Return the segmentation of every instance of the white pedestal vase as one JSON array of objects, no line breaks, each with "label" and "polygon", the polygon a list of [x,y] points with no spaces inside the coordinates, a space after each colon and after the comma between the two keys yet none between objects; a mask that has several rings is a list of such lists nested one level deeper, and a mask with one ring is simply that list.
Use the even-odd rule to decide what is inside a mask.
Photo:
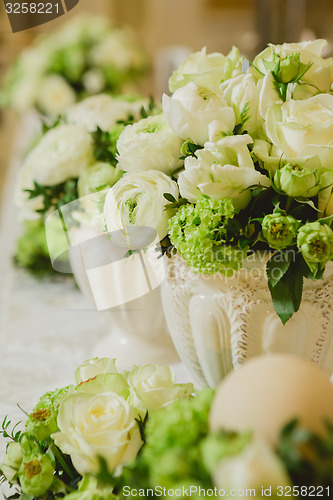
[{"label": "white pedestal vase", "polygon": [[230,278],[196,275],[190,270],[184,260],[177,256],[167,260],[167,274],[162,291],[163,305],[168,326],[176,348],[180,357],[199,385],[215,387],[231,370],[236,369],[248,359],[258,355],[274,353],[289,353],[308,359],[321,366],[332,375],[333,369],[333,263],[328,264],[323,280],[304,280],[302,304],[300,308],[284,326],[275,312],[268,287],[265,266],[267,259],[263,261],[256,257],[248,260],[243,269]]},{"label": "white pedestal vase", "polygon": [[161,302],[160,285],[164,278],[165,268],[164,264],[157,261],[155,256],[154,247],[124,259],[124,248],[121,254],[115,256],[108,237],[97,229],[87,226],[71,229],[71,237],[70,260],[73,273],[81,290],[91,301],[99,312],[104,315],[109,328],[109,332],[103,341],[97,344],[92,356],[102,356],[117,358],[117,365],[119,369],[128,369],[134,364],[145,364],[149,363],[164,364],[176,364],[179,360],[166,326]]}]

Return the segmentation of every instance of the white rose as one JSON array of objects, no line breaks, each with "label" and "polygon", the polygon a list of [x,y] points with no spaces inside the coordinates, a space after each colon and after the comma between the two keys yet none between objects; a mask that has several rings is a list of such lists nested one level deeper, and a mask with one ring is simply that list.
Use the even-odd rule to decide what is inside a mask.
[{"label": "white rose", "polygon": [[242,62],[244,58],[240,57],[238,49],[235,46],[226,57],[220,53],[216,53],[206,54],[206,46],[199,52],[190,54],[177,69],[173,73],[169,79],[169,89],[171,93],[192,81],[201,86],[216,85],[227,79],[238,75],[242,73]]},{"label": "white rose", "polygon": [[17,442],[10,442],[6,451],[6,454],[3,461],[0,465],[0,469],[6,478],[8,482],[17,483],[16,479],[22,462],[23,457],[20,444]]},{"label": "white rose", "polygon": [[79,103],[75,104],[67,110],[66,117],[67,121],[74,124],[84,126],[91,132],[95,131],[98,127],[104,131],[109,131],[112,127],[116,125],[118,121],[128,119],[129,114],[130,115],[134,116],[135,120],[139,118],[141,107],[148,101],[144,100],[139,100],[132,102],[113,98],[110,96],[101,94],[87,98]]},{"label": "white rose", "polygon": [[162,101],[164,114],[169,125],[180,138],[184,140],[190,139],[194,144],[203,145],[209,139],[208,128],[209,124],[215,120],[220,122],[220,127],[222,131],[228,134],[232,132],[236,124],[235,114],[232,108],[228,106],[223,96],[222,90],[217,87],[201,87],[192,82],[174,92],[171,98],[164,94]]},{"label": "white rose", "polygon": [[[168,223],[169,219],[174,213],[170,210],[166,210],[165,205],[169,203],[163,196],[164,193],[171,193],[176,200],[179,197],[177,184],[162,172],[152,170],[146,172],[135,174],[126,174],[112,187],[106,196],[104,208],[104,216],[108,232],[111,233],[117,231],[119,245],[134,249],[146,246],[143,241],[137,246],[138,241],[132,236],[131,228],[139,226],[144,226],[148,228],[153,228],[157,233],[157,241],[161,240],[168,234]],[[140,231],[137,232],[139,240],[141,240]]]},{"label": "white rose", "polygon": [[254,438],[239,455],[223,458],[217,467],[213,476],[214,482],[217,487],[229,491],[233,489],[239,490],[256,489],[258,494],[260,494],[262,486],[267,487],[271,486],[273,491],[279,486],[283,487],[290,484],[290,480],[282,462],[270,447],[263,441],[258,438]]},{"label": "white rose", "polygon": [[274,145],[281,149],[285,156],[291,158],[295,158],[301,156],[308,156],[317,155],[326,168],[333,168],[333,95],[321,94],[305,100],[289,100],[280,105],[278,104],[274,105],[268,109],[266,117],[266,132],[268,137]]},{"label": "white rose", "polygon": [[175,384],[175,374],[169,366],[147,365],[143,367],[135,366],[128,376],[127,380],[130,387],[130,394],[129,401],[131,405],[141,410],[142,415],[153,410],[160,408],[174,401],[181,399],[189,398],[194,391],[192,384]]},{"label": "white rose", "polygon": [[92,161],[93,152],[92,151],[91,136],[85,128],[76,125],[64,124],[56,127],[50,130],[45,134],[37,145],[28,155],[23,165],[22,176],[26,170],[30,174],[32,179],[36,180],[40,185],[57,185],[69,179],[78,177],[81,170]]},{"label": "white rose", "polygon": [[219,86],[220,87],[228,104],[233,108],[236,118],[236,124],[244,123],[241,128],[241,132],[245,130],[253,137],[256,137],[262,134],[263,121],[259,112],[259,95],[258,86],[252,74],[248,73],[228,80]]},{"label": "white rose", "polygon": [[118,374],[117,370],[115,366],[115,359],[103,358],[92,358],[87,360],[78,367],[75,372],[75,380],[77,384],[88,380],[101,374],[111,373],[112,374]]},{"label": "white rose", "polygon": [[179,174],[178,184],[181,196],[187,198],[190,202],[195,203],[199,197],[203,194],[215,199],[230,198],[237,210],[245,208],[251,199],[251,194],[250,187],[254,185],[263,185],[268,187],[270,183],[269,179],[255,170],[247,145],[252,142],[251,136],[246,135],[225,137],[216,143],[206,143],[205,148],[197,151],[198,158],[190,157],[186,158],[185,163],[185,170]]},{"label": "white rose", "polygon": [[45,113],[55,117],[64,113],[70,105],[71,106],[76,100],[76,95],[74,91],[64,78],[59,75],[52,75],[44,77],[41,81],[36,93],[36,99],[38,107]]},{"label": "white rose", "polygon": [[182,166],[181,153],[181,148],[182,142],[167,124],[163,115],[156,115],[144,119],[132,125],[127,125],[121,134],[117,142],[118,156],[118,166],[120,169],[130,173],[141,172],[151,170],[157,170],[165,173],[170,174]]},{"label": "white rose", "polygon": [[61,403],[58,416],[58,424],[59,432],[52,435],[55,443],[63,453],[70,455],[73,465],[81,475],[97,472],[99,467],[99,456],[105,459],[108,467],[111,472],[119,466],[128,464],[134,460],[142,444],[139,428],[135,419],[137,415],[136,411],[130,407],[124,398],[113,392],[105,392],[97,395],[81,392],[69,396]]},{"label": "white rose", "polygon": [[[326,59],[321,57],[321,53],[328,43],[324,40],[316,40],[298,43],[285,43],[281,45],[275,45],[271,44],[259,54],[255,58],[253,63],[254,67],[258,68],[261,73],[265,74],[269,72],[265,65],[264,61],[272,62],[275,54],[279,55],[282,60],[293,54],[299,53],[301,63],[305,65],[311,62],[311,66],[302,77],[302,81],[310,84],[308,85],[297,85],[292,98],[299,99],[310,97],[319,92],[329,92],[333,79],[333,58]],[[254,68],[253,72],[258,77],[258,73]]]}]

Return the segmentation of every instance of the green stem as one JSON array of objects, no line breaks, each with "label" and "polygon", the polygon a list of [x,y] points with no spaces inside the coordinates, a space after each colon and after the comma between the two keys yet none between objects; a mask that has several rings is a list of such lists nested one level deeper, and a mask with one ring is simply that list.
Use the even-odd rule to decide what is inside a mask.
[{"label": "green stem", "polygon": [[289,196],[288,196],[286,205],[285,210],[288,214],[288,210],[290,209],[293,202],[293,198]]},{"label": "green stem", "polygon": [[63,469],[72,480],[73,478],[74,480],[75,476],[65,461],[62,455],[59,451],[57,447],[54,444],[51,446],[51,450],[55,457],[55,458],[59,463]]}]

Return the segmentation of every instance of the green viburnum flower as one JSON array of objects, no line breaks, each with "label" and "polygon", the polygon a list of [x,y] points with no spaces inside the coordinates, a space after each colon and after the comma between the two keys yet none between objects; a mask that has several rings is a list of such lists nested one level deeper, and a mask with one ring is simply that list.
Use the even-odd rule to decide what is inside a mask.
[{"label": "green viburnum flower", "polygon": [[27,495],[40,496],[47,492],[53,482],[54,476],[53,477],[54,469],[51,459],[48,455],[38,454],[34,455],[32,454],[24,458],[18,474],[22,492]]},{"label": "green viburnum flower", "polygon": [[65,388],[46,393],[39,401],[37,405],[35,406],[26,423],[26,431],[40,441],[48,440],[53,432],[54,434],[58,429],[57,421],[58,411],[60,404],[67,396],[71,386]]},{"label": "green viburnum flower", "polygon": [[333,230],[326,224],[322,224],[318,221],[311,222],[304,225],[299,229],[297,237],[297,245],[309,267],[314,274],[319,269],[323,269],[328,262],[333,259]]},{"label": "green viburnum flower", "polygon": [[197,484],[205,480],[209,482],[209,476],[203,468],[200,447],[200,442],[208,435],[208,420],[209,410],[214,393],[212,389],[206,389],[189,401],[183,400],[174,403],[151,414],[145,430],[146,442],[139,460],[148,468],[148,475],[152,486],[160,485],[169,488],[177,484],[185,484],[191,481]]},{"label": "green viburnum flower", "polygon": [[113,493],[113,488],[109,486],[99,486],[97,479],[91,476],[85,476],[80,483],[78,490],[71,493],[65,496],[64,500],[111,500],[117,498]]},{"label": "green viburnum flower", "polygon": [[262,222],[262,234],[266,241],[267,241],[271,248],[278,249],[282,249],[292,245],[296,237],[300,222],[291,216],[285,215],[279,211],[272,214],[269,214],[265,216]]},{"label": "green viburnum flower", "polygon": [[319,177],[317,171],[313,170],[289,163],[275,173],[274,180],[276,187],[288,195],[294,197],[312,197],[318,194],[320,188],[319,181]]},{"label": "green viburnum flower", "polygon": [[20,444],[16,442],[10,442],[7,448],[6,454],[1,465],[0,464],[0,469],[5,476],[8,482],[15,482],[19,470],[23,459],[23,457]]},{"label": "green viburnum flower", "polygon": [[228,222],[235,216],[235,209],[230,199],[214,200],[207,197],[201,197],[195,206],[191,204],[187,204],[182,206],[174,217],[170,221],[169,235],[171,242],[180,253],[187,263],[195,273],[202,273],[209,274],[222,273],[228,276],[233,274],[233,270],[239,270],[246,252],[245,250],[241,250],[237,247],[228,244],[227,231]]}]

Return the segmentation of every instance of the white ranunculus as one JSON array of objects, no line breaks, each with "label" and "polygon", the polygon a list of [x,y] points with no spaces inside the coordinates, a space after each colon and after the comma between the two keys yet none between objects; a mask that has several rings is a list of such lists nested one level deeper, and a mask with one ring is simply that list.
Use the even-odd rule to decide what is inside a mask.
[{"label": "white ranunculus", "polygon": [[230,457],[225,457],[217,467],[213,476],[215,485],[228,491],[232,489],[240,490],[255,489],[260,496],[262,487],[272,487],[272,491],[276,491],[277,486],[285,487],[291,483],[282,461],[266,443],[258,438],[254,438],[245,448],[240,454]]},{"label": "white ranunculus", "polygon": [[200,51],[189,55],[178,68],[173,73],[169,79],[169,89],[171,93],[177,90],[177,89],[186,85],[191,81],[203,86],[214,85],[218,85],[223,81],[238,75],[242,73],[242,62],[244,58],[240,57],[238,48],[234,47],[226,57],[220,53],[216,53],[206,54],[206,46]]},{"label": "white ranunculus", "polygon": [[36,93],[37,106],[46,114],[56,117],[64,113],[76,100],[76,95],[74,91],[64,78],[59,75],[50,75],[45,77],[40,81],[40,85]]},{"label": "white ranunculus", "polygon": [[232,108],[228,105],[223,96],[223,91],[217,87],[201,87],[191,82],[185,86],[180,88],[170,97],[164,94],[162,101],[164,114],[169,125],[180,138],[184,140],[190,139],[194,144],[203,145],[209,139],[208,126],[214,121],[220,122],[220,130],[228,134],[232,132],[236,124],[235,114]]},{"label": "white ranunculus", "polygon": [[[275,54],[279,55],[281,59],[285,59],[289,56],[293,54],[299,53],[301,63],[306,64],[311,63],[311,66],[303,76],[301,80],[310,84],[308,85],[297,85],[292,98],[299,99],[310,97],[319,92],[329,92],[333,79],[333,58],[324,59],[321,54],[327,44],[326,40],[316,40],[298,43],[285,43],[281,45],[275,45],[271,44],[259,54],[255,58],[253,63],[254,67],[258,68],[261,73],[265,74],[270,71],[265,67],[264,61],[272,62]],[[259,76],[257,71],[253,69],[254,75]]]},{"label": "white ranunculus", "polygon": [[138,241],[130,239],[131,228],[142,226],[155,229],[157,233],[157,241],[161,240],[168,234],[168,223],[169,219],[173,214],[172,210],[165,209],[165,205],[169,203],[164,197],[164,193],[169,193],[177,200],[179,196],[177,184],[162,172],[152,170],[150,171],[134,174],[126,174],[111,188],[106,197],[104,208],[104,216],[108,232],[111,233],[118,232],[117,244],[132,249],[141,248],[146,245],[144,240],[142,243],[140,234],[138,234]]},{"label": "white ranunculus", "polygon": [[87,360],[78,367],[75,372],[75,380],[77,384],[79,384],[99,375],[102,374],[110,373],[114,374],[118,373],[115,364],[116,359],[102,358],[92,358]]},{"label": "white ranunculus", "polygon": [[224,97],[227,102],[234,110],[236,118],[236,124],[244,122],[241,131],[245,130],[253,137],[257,137],[262,134],[263,121],[259,112],[259,93],[258,86],[252,74],[248,73],[249,74],[243,74],[224,82],[220,87],[223,91]]},{"label": "white ranunculus", "polygon": [[158,170],[166,174],[170,174],[182,166],[181,153],[181,148],[182,142],[167,124],[163,115],[151,116],[131,125],[127,125],[121,134],[117,142],[118,156],[118,167],[122,170],[131,173],[141,172],[151,170]]},{"label": "white ranunculus", "polygon": [[97,68],[92,68],[85,72],[82,77],[82,81],[83,85],[87,92],[87,93],[92,95],[97,94],[103,91],[105,84],[104,76],[101,70]]},{"label": "white ranunculus", "polygon": [[254,185],[263,185],[268,187],[270,183],[269,179],[255,170],[247,145],[252,142],[251,136],[246,135],[225,137],[216,143],[206,143],[205,148],[197,151],[198,158],[190,157],[186,158],[185,163],[185,170],[179,174],[178,184],[181,196],[186,198],[191,202],[195,203],[199,197],[203,194],[215,199],[230,198],[237,210],[245,208],[251,199],[251,194],[250,187]]},{"label": "white ranunculus", "polygon": [[89,164],[92,160],[93,153],[92,151],[91,136],[85,128],[77,125],[66,124],[62,124],[50,130],[45,134],[37,145],[28,155],[23,165],[22,176],[28,171],[32,179],[37,181],[40,185],[57,185],[69,179],[78,177],[82,168]]},{"label": "white ranunculus", "polygon": [[33,74],[21,79],[17,80],[13,87],[12,91],[12,100],[14,109],[20,113],[26,112],[26,111],[34,108],[36,103],[36,99],[40,82],[40,77]]},{"label": "white ranunculus", "polygon": [[95,131],[98,127],[104,131],[109,131],[112,127],[116,125],[118,121],[128,119],[129,114],[130,115],[134,116],[134,119],[139,119],[141,107],[148,102],[145,100],[139,100],[131,102],[113,98],[107,95],[102,94],[87,98],[79,103],[75,104],[67,110],[66,118],[69,123],[85,126],[89,132]]},{"label": "white ranunculus", "polygon": [[325,168],[333,168],[333,95],[321,94],[305,100],[289,100],[280,105],[278,104],[274,105],[268,109],[266,117],[266,132],[268,137],[275,146],[281,149],[285,156],[291,158],[295,158],[301,156],[310,156],[317,155]]},{"label": "white ranunculus", "polygon": [[97,395],[84,392],[80,392],[69,396],[61,403],[58,416],[58,424],[59,432],[52,435],[55,443],[63,453],[70,455],[73,465],[81,475],[97,472],[99,468],[99,456],[105,459],[108,467],[111,472],[119,466],[128,464],[134,460],[142,444],[139,428],[136,421],[137,412],[131,408],[125,399],[114,392],[105,392]]},{"label": "white ranunculus", "polygon": [[144,416],[146,411],[150,412],[166,405],[180,399],[189,398],[194,391],[192,384],[175,384],[175,374],[169,366],[147,365],[142,367],[135,366],[128,376],[128,381],[130,388],[130,394],[129,401],[131,405],[139,409]]}]

